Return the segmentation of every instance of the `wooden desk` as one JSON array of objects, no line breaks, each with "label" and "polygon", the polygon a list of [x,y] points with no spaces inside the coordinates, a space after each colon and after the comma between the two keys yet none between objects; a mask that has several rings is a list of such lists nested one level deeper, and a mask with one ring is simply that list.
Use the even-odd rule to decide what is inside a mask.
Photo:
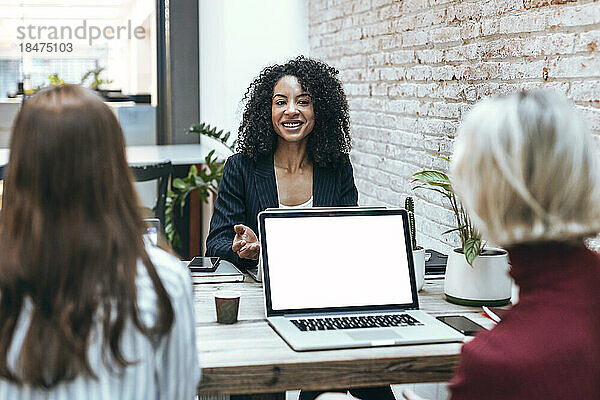
[{"label": "wooden desk", "polygon": [[[279,392],[296,389],[321,390],[336,388],[377,386],[389,384],[448,381],[460,352],[461,343],[398,346],[371,348],[301,352],[295,352],[280,338],[264,319],[264,308],[262,286],[248,277],[245,283],[211,284],[194,285],[195,298],[198,350],[203,377],[198,389],[198,394],[243,394]],[[441,296],[443,280],[427,280],[419,296],[420,308],[433,314],[465,314],[483,326],[491,327],[491,321],[481,315],[481,309],[455,305],[445,302]],[[217,325],[213,292],[220,288],[241,291],[239,322],[233,325]]]}]

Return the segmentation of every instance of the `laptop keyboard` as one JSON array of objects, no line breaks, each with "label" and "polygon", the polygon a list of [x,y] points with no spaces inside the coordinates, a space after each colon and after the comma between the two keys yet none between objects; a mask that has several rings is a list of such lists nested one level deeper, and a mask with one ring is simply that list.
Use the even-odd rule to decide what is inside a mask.
[{"label": "laptop keyboard", "polygon": [[357,316],[341,317],[315,318],[292,319],[290,320],[296,327],[302,331],[332,330],[345,329],[370,328],[385,327],[394,327],[419,326],[423,324],[413,317],[407,314],[393,314],[391,315]]}]

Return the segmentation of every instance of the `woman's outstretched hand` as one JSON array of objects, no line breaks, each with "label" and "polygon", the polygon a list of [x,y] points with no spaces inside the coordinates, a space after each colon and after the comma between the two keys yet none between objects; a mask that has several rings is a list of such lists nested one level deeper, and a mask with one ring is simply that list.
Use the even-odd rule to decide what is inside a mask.
[{"label": "woman's outstretched hand", "polygon": [[245,225],[240,224],[233,226],[236,234],[233,241],[232,250],[237,253],[240,258],[255,260],[258,259],[260,249],[260,245],[257,237],[253,230]]}]

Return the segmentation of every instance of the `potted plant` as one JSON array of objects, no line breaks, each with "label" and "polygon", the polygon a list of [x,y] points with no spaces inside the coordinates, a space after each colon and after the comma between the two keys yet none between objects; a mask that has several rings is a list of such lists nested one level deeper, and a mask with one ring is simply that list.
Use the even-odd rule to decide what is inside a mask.
[{"label": "potted plant", "polygon": [[425,249],[422,247],[417,245],[416,236],[416,228],[414,212],[414,200],[411,196],[405,198],[405,208],[408,214],[409,226],[410,227],[411,243],[417,290],[421,290],[424,284],[425,266]]},{"label": "potted plant", "polygon": [[61,78],[59,77],[58,73],[56,73],[48,75],[49,83],[52,86],[59,86],[65,83],[65,81]]},{"label": "potted plant", "polygon": [[[480,234],[474,226],[463,206],[456,197],[449,178],[446,174],[438,171],[427,170],[413,174],[413,181],[419,184],[412,189],[428,189],[442,194],[449,202],[456,220],[456,227],[443,233],[458,232],[460,239],[461,247],[453,249],[448,258],[444,284],[444,289],[446,300],[452,303],[471,306],[501,306],[509,303],[511,295],[511,282],[508,272],[508,258],[507,253],[504,249],[487,247]],[[449,162],[449,158],[439,157]]]},{"label": "potted plant", "polygon": [[101,86],[105,84],[109,84],[114,81],[109,79],[107,80],[100,78],[100,74],[106,69],[103,67],[97,67],[86,72],[82,77],[80,83],[82,86],[90,76],[93,76],[93,80],[90,84],[90,88],[97,91],[101,91]]},{"label": "potted plant", "polygon": [[[195,165],[191,166],[186,177],[173,179],[172,185],[167,194],[166,204],[165,231],[166,237],[174,248],[181,248],[181,240],[175,222],[175,213],[178,209],[181,216],[189,195],[192,191],[197,191],[202,201],[208,203],[210,193],[216,195],[223,173],[224,160],[219,160],[214,154],[215,150],[212,150],[205,158],[204,168],[199,170]],[[204,123],[191,125],[187,134],[197,134],[211,137],[224,145],[233,153],[237,140],[234,141],[230,144],[227,143],[230,137],[231,133],[220,130]]]}]

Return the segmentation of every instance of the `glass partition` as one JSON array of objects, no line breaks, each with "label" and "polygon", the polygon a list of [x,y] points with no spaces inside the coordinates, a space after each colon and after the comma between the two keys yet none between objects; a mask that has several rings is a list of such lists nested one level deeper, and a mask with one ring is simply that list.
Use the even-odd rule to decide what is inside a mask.
[{"label": "glass partition", "polygon": [[34,93],[41,88],[62,82],[82,84],[97,91],[113,109],[121,121],[128,144],[156,144],[156,81],[156,6],[153,0],[0,0],[0,148],[8,146],[10,126],[23,97]]}]

